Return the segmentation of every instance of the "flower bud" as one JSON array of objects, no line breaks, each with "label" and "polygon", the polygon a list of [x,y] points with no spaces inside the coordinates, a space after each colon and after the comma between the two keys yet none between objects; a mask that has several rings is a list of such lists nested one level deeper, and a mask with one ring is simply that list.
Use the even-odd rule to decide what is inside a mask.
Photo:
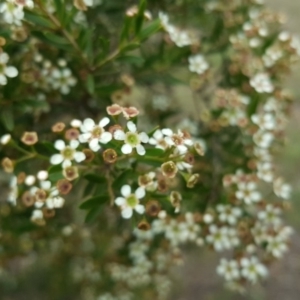
[{"label": "flower bud", "polygon": [[106,163],[110,163],[110,164],[115,162],[117,159],[117,154],[115,150],[110,148],[110,149],[105,150],[103,153],[103,158]]},{"label": "flower bud", "polygon": [[12,173],[14,169],[14,166],[12,160],[11,160],[7,157],[5,157],[2,161],[2,166],[5,172],[8,173]]},{"label": "flower bud", "polygon": [[8,144],[11,139],[11,135],[10,134],[7,134],[3,135],[0,139],[0,144],[4,145]]},{"label": "flower bud", "polygon": [[169,161],[165,163],[161,166],[162,173],[163,175],[169,178],[174,178],[176,175],[178,171],[178,169],[176,165],[173,161]]},{"label": "flower bud", "polygon": [[117,104],[113,104],[113,105],[107,107],[106,110],[108,114],[109,115],[113,116],[118,115],[123,111],[121,106]]},{"label": "flower bud", "polygon": [[72,185],[69,181],[65,179],[63,179],[59,180],[56,184],[56,186],[59,192],[64,195],[68,194],[71,190],[72,189]]},{"label": "flower bud", "polygon": [[141,221],[138,225],[138,229],[144,231],[148,231],[151,227],[150,225],[147,221],[143,220],[145,221]]},{"label": "flower bud", "polygon": [[35,198],[29,191],[25,191],[27,192],[24,192],[21,198],[22,203],[27,207],[33,206],[33,205],[35,202]]},{"label": "flower bud", "polygon": [[64,167],[62,174],[63,172],[64,177],[69,181],[71,181],[77,178],[78,178],[79,174],[78,172],[78,168],[75,166],[70,166],[65,168]]},{"label": "flower bud", "polygon": [[68,140],[77,140],[79,136],[79,132],[78,129],[74,128],[72,128],[68,129],[65,133],[65,138]]},{"label": "flower bud", "polygon": [[27,145],[33,145],[37,143],[38,141],[38,137],[36,132],[24,132],[24,133],[21,139],[22,142]]},{"label": "flower bud", "polygon": [[146,203],[146,212],[149,216],[154,217],[156,217],[159,213],[161,210],[161,206],[159,202],[155,200],[151,200]]},{"label": "flower bud", "polygon": [[192,174],[188,180],[187,183],[187,187],[189,188],[193,188],[198,181],[200,176],[198,175],[200,174]]},{"label": "flower bud", "polygon": [[126,119],[129,119],[134,117],[138,115],[139,114],[139,110],[137,108],[133,107],[127,107],[129,108],[124,107],[123,110],[123,114]]},{"label": "flower bud", "polygon": [[51,128],[52,132],[62,132],[65,128],[65,124],[62,122],[58,122],[54,124]]}]

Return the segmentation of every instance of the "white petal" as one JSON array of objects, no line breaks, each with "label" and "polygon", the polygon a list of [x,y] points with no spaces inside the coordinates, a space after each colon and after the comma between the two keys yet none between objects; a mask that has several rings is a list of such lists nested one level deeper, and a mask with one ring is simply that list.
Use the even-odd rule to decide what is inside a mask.
[{"label": "white petal", "polygon": [[143,187],[139,187],[135,192],[136,197],[139,199],[143,198],[144,197],[146,193],[145,194],[145,189]]},{"label": "white petal", "polygon": [[50,159],[50,163],[55,165],[60,164],[63,160],[64,159],[62,155],[60,154],[56,154],[52,155]]},{"label": "white petal", "polygon": [[131,193],[131,187],[128,185],[124,185],[123,187],[122,185],[121,192],[121,193],[124,197],[128,197]]},{"label": "white petal", "polygon": [[131,218],[131,217],[133,213],[132,209],[129,207],[125,207],[127,208],[123,209],[121,213],[123,218],[127,219]]},{"label": "white petal", "polygon": [[65,168],[66,168],[72,165],[71,161],[69,160],[64,160],[62,164],[62,167]]},{"label": "white petal", "polygon": [[121,149],[122,153],[125,154],[130,154],[132,151],[132,147],[130,145],[126,144],[124,144]]},{"label": "white petal", "polygon": [[149,141],[149,137],[148,136],[145,132],[141,132],[139,135],[140,139],[143,143],[147,143]]},{"label": "white petal", "polygon": [[75,128],[79,128],[82,124],[82,122],[80,120],[76,119],[75,119],[71,121],[70,125]]},{"label": "white petal", "polygon": [[45,190],[49,190],[51,187],[51,182],[49,181],[41,181],[40,184],[41,188]]},{"label": "white petal", "polygon": [[139,213],[139,214],[143,214],[145,211],[145,207],[142,205],[140,204],[135,207],[135,211]]},{"label": "white petal", "polygon": [[166,129],[162,129],[162,133],[165,135],[170,136],[174,133],[173,132],[171,129],[165,128]]},{"label": "white petal", "polygon": [[138,154],[141,155],[145,155],[146,152],[144,147],[141,145],[137,145],[136,148]]},{"label": "white petal", "polygon": [[125,139],[125,135],[124,131],[120,130],[116,130],[114,134],[114,139],[119,140],[123,140]]},{"label": "white petal", "polygon": [[48,172],[43,170],[39,171],[37,174],[37,178],[42,181],[47,179],[48,177]]},{"label": "white petal", "polygon": [[74,157],[75,161],[79,163],[80,162],[84,161],[86,157],[86,155],[82,152],[75,152]]},{"label": "white petal", "polygon": [[89,132],[85,133],[84,133],[80,135],[79,136],[79,142],[81,143],[85,143],[90,139],[91,135],[91,133]]},{"label": "white petal", "polygon": [[94,128],[95,124],[95,122],[90,118],[88,118],[83,121],[83,126],[86,131],[90,131]]},{"label": "white petal", "polygon": [[5,76],[2,74],[0,74],[0,84],[2,85],[6,85],[7,84],[7,80],[6,76]]},{"label": "white petal", "polygon": [[95,152],[99,151],[101,148],[101,146],[99,144],[98,139],[92,139],[89,144],[90,149]]},{"label": "white petal", "polygon": [[119,206],[123,206],[126,202],[125,198],[121,197],[119,197],[115,199],[115,204]]},{"label": "white petal", "polygon": [[71,140],[70,142],[70,146],[72,149],[76,149],[79,145],[79,141],[77,140]]},{"label": "white petal", "polygon": [[101,121],[100,119],[99,125],[100,127],[104,127],[108,124],[109,124],[110,121],[108,117],[103,118]]},{"label": "white petal", "polygon": [[109,142],[109,140],[110,142],[112,138],[112,134],[109,132],[106,132],[102,133],[102,134],[99,140],[100,140],[101,143],[105,144]]},{"label": "white petal", "polygon": [[15,67],[11,66],[9,66],[5,68],[5,72],[6,76],[10,77],[11,78],[16,77],[18,75],[18,71]]},{"label": "white petal", "polygon": [[61,150],[65,149],[66,146],[64,141],[62,140],[57,140],[56,142],[55,140],[54,146],[56,149],[61,151]]},{"label": "white petal", "polygon": [[128,121],[130,122],[127,122],[127,128],[128,128],[130,132],[136,132],[136,126],[132,121]]}]

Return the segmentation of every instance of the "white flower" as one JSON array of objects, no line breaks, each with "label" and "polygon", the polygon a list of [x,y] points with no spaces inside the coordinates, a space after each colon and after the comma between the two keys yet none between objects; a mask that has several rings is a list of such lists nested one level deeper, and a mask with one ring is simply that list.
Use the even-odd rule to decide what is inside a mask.
[{"label": "white flower", "polygon": [[274,91],[274,87],[270,79],[268,74],[264,73],[260,73],[256,75],[250,80],[250,85],[259,93],[270,93]]},{"label": "white flower", "polygon": [[285,240],[280,236],[269,236],[267,242],[268,240],[268,244],[266,250],[272,254],[273,256],[277,258],[281,258],[286,251],[287,253],[288,248]]},{"label": "white flower", "polygon": [[137,153],[140,155],[145,155],[146,152],[144,146],[140,143],[147,143],[149,139],[148,135],[144,132],[138,133],[137,130],[136,126],[132,121],[128,121],[130,122],[127,122],[127,127],[129,131],[125,132],[121,130],[117,130],[114,134],[114,138],[117,140],[123,140],[124,144],[121,149],[122,153],[127,154],[133,153],[132,152],[133,148],[136,148]]},{"label": "white flower", "polygon": [[159,148],[164,150],[168,148],[169,146],[169,145],[166,140],[166,136],[163,134],[163,130],[158,129],[158,130],[155,131],[151,138],[149,138],[149,144],[154,145],[155,145],[155,148]]},{"label": "white flower", "polygon": [[225,249],[230,248],[228,242],[228,238],[227,234],[228,232],[228,228],[224,226],[225,227],[218,227],[214,224],[209,226],[209,233],[206,237],[206,240],[210,245],[211,243],[216,251],[221,251]]},{"label": "white flower", "polygon": [[115,199],[115,201],[116,205],[120,206],[121,210],[122,217],[126,219],[128,219],[132,217],[133,211],[134,210],[140,214],[143,214],[145,210],[144,206],[140,204],[139,200],[145,196],[145,189],[141,187],[137,188],[137,190],[133,193],[131,193],[131,187],[128,185],[124,185],[121,189],[121,193],[123,197],[119,197]]},{"label": "white flower", "polygon": [[50,163],[56,165],[62,163],[62,167],[64,168],[69,166],[72,164],[71,161],[74,160],[77,162],[82,162],[86,157],[84,153],[79,151],[76,151],[77,146],[78,148],[79,142],[76,140],[71,140],[69,145],[66,145],[64,141],[62,140],[57,140],[54,145],[55,148],[60,151],[60,154],[56,154],[52,155],[50,159]]},{"label": "white flower", "polygon": [[15,67],[11,66],[7,66],[7,63],[9,59],[9,58],[8,54],[4,52],[1,53],[0,54],[0,85],[6,85],[7,83],[7,79],[6,77],[12,78],[17,76],[18,75],[18,71]]},{"label": "white flower", "polygon": [[209,65],[205,59],[203,55],[199,54],[191,56],[188,58],[189,64],[189,70],[198,74],[203,74],[209,67]]},{"label": "white flower", "polygon": [[[99,142],[105,144],[109,142],[112,138],[112,134],[109,132],[105,131],[104,126],[105,126],[110,122],[109,118],[105,117],[106,118],[101,119],[98,124],[95,124],[95,123],[92,119],[88,118],[84,120],[80,127],[82,133],[79,137],[79,142],[84,143],[89,142],[89,148],[95,152],[96,152],[101,148],[99,144]],[[73,124],[75,123],[73,119]]]},{"label": "white flower", "polygon": [[260,129],[268,130],[272,130],[275,129],[276,123],[274,115],[270,113],[264,113],[266,114],[259,115],[255,114],[251,116],[251,120],[260,127]]},{"label": "white flower", "polygon": [[33,210],[31,217],[31,221],[36,221],[43,220],[43,214],[42,210],[38,209],[34,209],[36,210]]},{"label": "white flower", "polygon": [[73,77],[73,76],[70,69],[66,68],[65,68],[61,70],[57,69],[54,69],[51,74],[52,78],[52,85],[54,89],[58,89],[63,94],[68,94],[70,91],[70,87],[75,85],[77,81],[75,77]]},{"label": "white flower", "polygon": [[250,281],[250,282],[255,283],[261,277],[266,277],[268,273],[268,272],[265,266],[259,262],[259,260],[254,256],[250,257],[252,258],[242,258],[241,261],[241,265],[242,269],[241,272],[242,276]]},{"label": "white flower", "polygon": [[222,258],[218,267],[217,268],[217,273],[222,276],[224,276],[225,280],[230,281],[232,281],[240,278],[239,266],[238,265],[237,261],[233,260],[229,260]]},{"label": "white flower", "polygon": [[242,214],[242,212],[240,208],[231,206],[232,205],[226,205],[218,204],[216,208],[219,213],[218,218],[219,216],[219,220],[223,222],[227,222],[231,225],[235,225],[236,224],[238,219]]},{"label": "white flower", "polygon": [[265,208],[265,209],[259,212],[258,213],[258,219],[264,222],[269,224],[278,225],[281,223],[281,218],[280,220],[279,216],[281,213],[281,209],[270,204],[268,204]]},{"label": "white flower", "polygon": [[257,166],[257,174],[258,178],[259,178],[265,181],[266,182],[272,182],[274,176],[273,171],[273,165],[269,162],[265,162],[263,163],[258,163]]},{"label": "white flower", "polygon": [[273,188],[276,195],[278,197],[285,199],[289,199],[291,195],[292,189],[290,185],[284,182],[282,178],[277,178],[274,182]]},{"label": "white flower", "polygon": [[235,194],[237,198],[243,201],[247,204],[251,204],[255,202],[259,202],[261,199],[261,194],[255,189],[257,188],[255,183],[254,182],[250,182],[244,183],[246,182],[242,182],[238,184],[238,189]]},{"label": "white flower", "polygon": [[165,140],[169,146],[174,146],[179,155],[185,154],[188,150],[188,146],[192,146],[193,144],[193,142],[190,136],[189,136],[185,133],[183,131],[179,130],[175,134],[171,129],[165,128],[167,129],[162,129],[162,133],[167,136],[166,137]]},{"label": "white flower", "polygon": [[274,138],[274,136],[271,132],[267,132],[260,130],[259,130],[253,135],[253,139],[257,146],[264,148],[269,148]]},{"label": "white flower", "polygon": [[21,21],[24,17],[24,15],[23,6],[19,5],[17,5],[11,0],[7,0],[7,1],[1,4],[0,5],[0,14],[1,12],[3,18],[6,23],[15,25],[20,26],[22,25]]}]

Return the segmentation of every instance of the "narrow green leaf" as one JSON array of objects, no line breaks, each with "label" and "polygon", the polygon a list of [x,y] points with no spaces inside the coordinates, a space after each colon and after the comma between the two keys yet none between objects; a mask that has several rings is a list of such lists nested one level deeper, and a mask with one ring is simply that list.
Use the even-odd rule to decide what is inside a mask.
[{"label": "narrow green leaf", "polygon": [[102,207],[100,206],[95,208],[94,208],[90,210],[87,214],[85,218],[85,223],[90,224],[94,222],[100,213],[102,209]]},{"label": "narrow green leaf", "polygon": [[146,0],[141,0],[139,6],[138,14],[137,15],[135,25],[135,32],[137,35],[140,31],[142,27],[144,19],[144,14],[146,7]]},{"label": "narrow green leaf", "polygon": [[11,107],[6,107],[8,108],[1,109],[1,115],[0,117],[3,124],[6,128],[8,131],[12,131],[14,128],[14,121],[13,112]]},{"label": "narrow green leaf", "polygon": [[140,32],[138,36],[140,41],[143,41],[147,39],[154,34],[162,29],[161,21],[158,19],[154,21],[151,24],[145,28],[143,28]]},{"label": "narrow green leaf", "polygon": [[94,78],[90,73],[87,78],[86,84],[88,92],[92,95],[94,94],[95,90],[95,82]]},{"label": "narrow green leaf", "polygon": [[59,180],[64,178],[63,174],[61,173],[63,172],[56,172],[49,174],[48,179],[51,181],[55,182]]},{"label": "narrow green leaf", "polygon": [[109,199],[108,195],[104,195],[106,196],[96,196],[91,198],[80,204],[79,208],[85,210],[89,210],[93,208],[95,208],[109,201]]},{"label": "narrow green leaf", "polygon": [[53,26],[51,22],[47,19],[41,16],[28,11],[25,11],[25,20],[26,20],[36,25],[43,26],[43,27],[52,28]]}]

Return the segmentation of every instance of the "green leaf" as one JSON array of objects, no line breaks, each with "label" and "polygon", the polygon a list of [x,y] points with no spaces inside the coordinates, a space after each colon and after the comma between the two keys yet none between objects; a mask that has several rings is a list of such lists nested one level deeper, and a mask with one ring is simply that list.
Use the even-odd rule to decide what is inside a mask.
[{"label": "green leaf", "polygon": [[147,39],[157,32],[161,30],[162,28],[161,22],[158,18],[157,20],[153,21],[150,25],[145,28],[143,28],[140,32],[138,36],[140,41],[143,41]]},{"label": "green leaf", "polygon": [[139,6],[138,12],[135,23],[135,32],[137,35],[140,31],[142,27],[144,19],[144,14],[146,7],[146,0],[141,0]]},{"label": "green leaf", "polygon": [[121,52],[125,52],[133,50],[140,47],[140,43],[136,42],[134,43],[132,43],[125,46],[121,49]]},{"label": "green leaf", "polygon": [[146,149],[146,156],[151,157],[156,157],[160,158],[164,156],[165,155],[165,151],[163,149],[155,148],[149,148],[151,149]]},{"label": "green leaf", "polygon": [[53,143],[49,142],[40,142],[35,145],[35,147],[36,151],[40,154],[47,156],[51,156],[51,155],[56,153],[57,151],[54,147]]},{"label": "green leaf", "polygon": [[84,178],[90,182],[99,183],[101,183],[106,182],[106,178],[104,176],[100,176],[93,173],[88,174],[84,175]]},{"label": "green leaf", "polygon": [[90,73],[87,78],[86,84],[88,92],[93,95],[95,91],[95,82],[94,78]]},{"label": "green leaf", "polygon": [[48,44],[56,48],[60,48],[67,51],[72,51],[72,47],[68,44],[64,38],[57,36],[51,33],[44,33],[37,31],[32,31],[31,34],[43,42]]},{"label": "green leaf", "polygon": [[80,204],[79,208],[83,210],[89,210],[97,207],[100,206],[109,201],[109,196],[107,195],[103,195],[105,196],[96,196],[91,198]]},{"label": "green leaf", "polygon": [[65,38],[55,34],[49,32],[45,32],[44,34],[46,38],[47,38],[54,43],[59,44],[66,45],[70,44],[69,43]]},{"label": "green leaf", "polygon": [[129,184],[127,183],[131,180],[134,180],[137,176],[137,174],[131,169],[129,169],[123,172],[114,180],[113,187],[114,190],[118,190],[125,184]]},{"label": "green leaf", "polygon": [[123,26],[122,31],[120,37],[120,43],[125,42],[123,41],[129,40],[130,36],[130,30],[132,22],[133,19],[130,17],[126,17],[123,23]]},{"label": "green leaf", "polygon": [[50,167],[49,166],[48,173],[48,174],[52,174],[58,172],[62,172],[62,167],[59,163],[59,165],[54,165]]},{"label": "green leaf", "polygon": [[43,27],[52,28],[53,26],[51,22],[47,19],[39,15],[37,15],[31,12],[27,11],[25,11],[25,19],[30,22],[36,25],[43,26]]},{"label": "green leaf", "polygon": [[48,179],[51,181],[55,182],[59,180],[64,178],[64,177],[61,171],[59,172],[57,172],[49,174]]},{"label": "green leaf", "polygon": [[118,61],[120,61],[134,65],[141,66],[144,64],[145,60],[144,58],[138,56],[134,56],[126,55],[128,56],[123,56],[118,58]]},{"label": "green leaf", "polygon": [[102,207],[100,206],[98,207],[97,207],[93,209],[88,212],[85,218],[85,223],[90,224],[94,222],[100,213],[102,209]]},{"label": "green leaf", "polygon": [[9,107],[1,109],[1,113],[0,118],[3,124],[6,128],[8,131],[12,131],[14,128],[14,121],[13,112],[11,107]]}]

